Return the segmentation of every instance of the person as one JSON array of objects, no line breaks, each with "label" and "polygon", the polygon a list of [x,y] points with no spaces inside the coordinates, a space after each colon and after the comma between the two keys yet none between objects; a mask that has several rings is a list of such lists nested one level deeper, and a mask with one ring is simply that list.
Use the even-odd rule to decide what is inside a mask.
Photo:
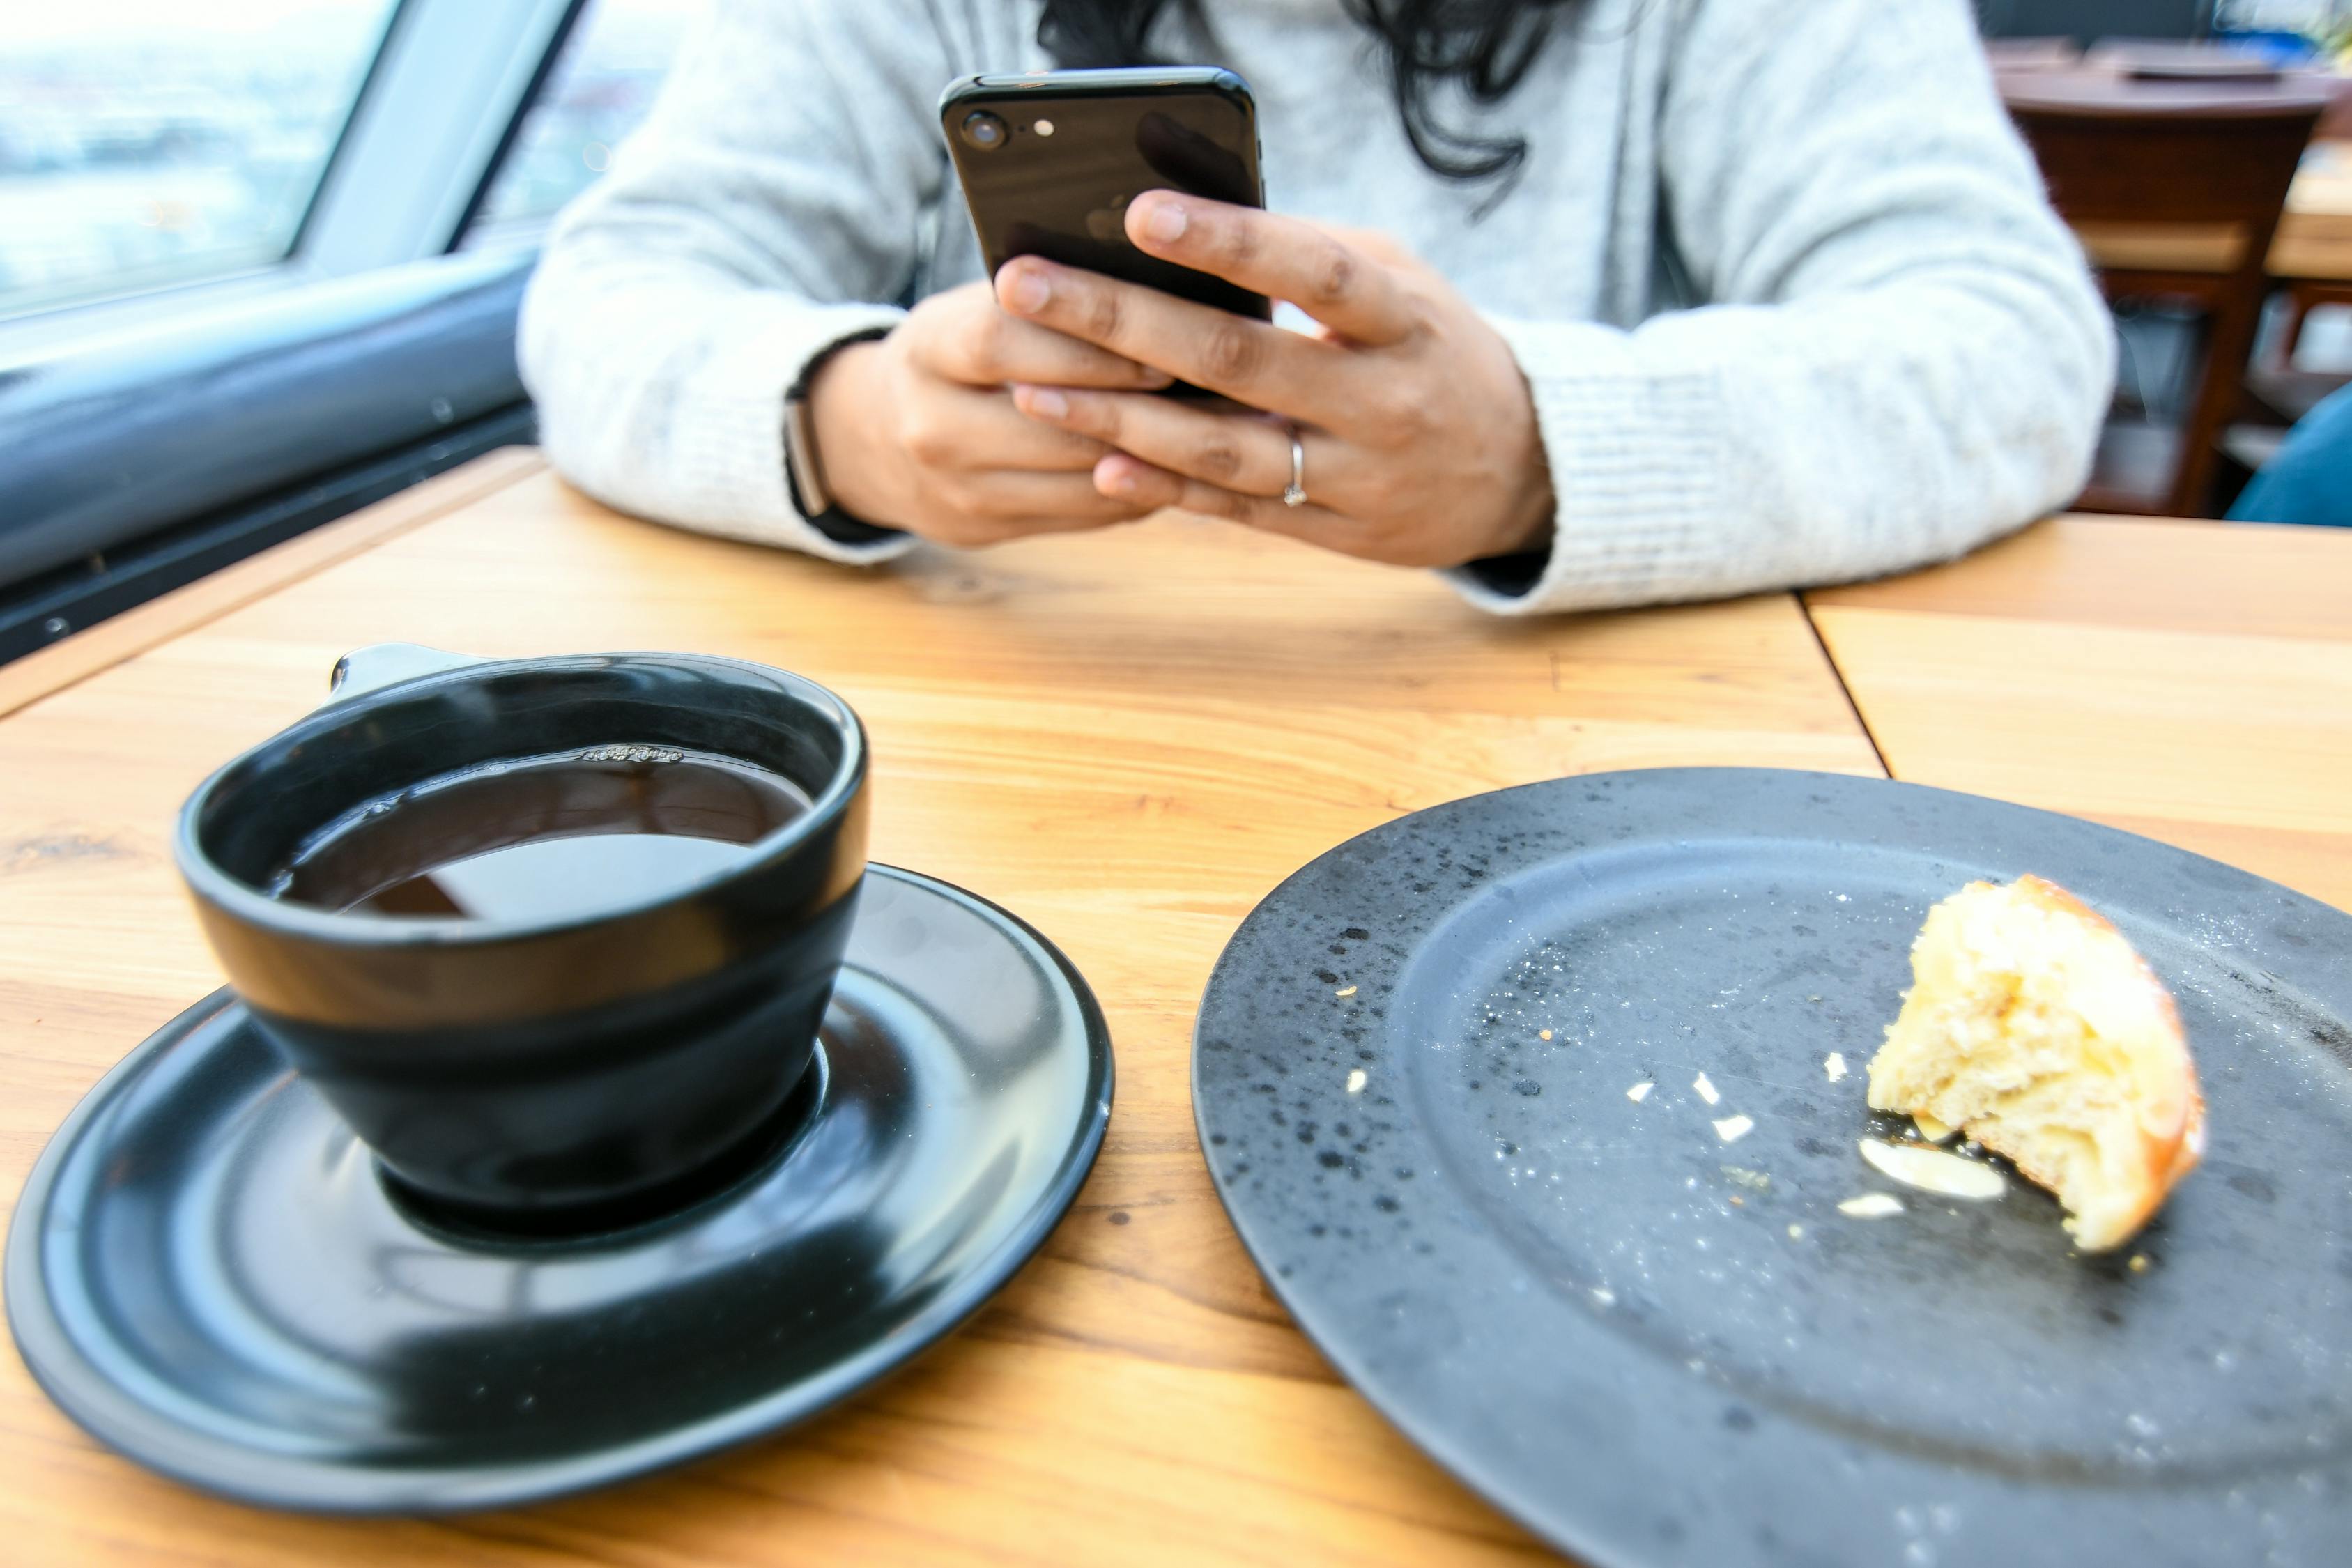
[{"label": "person", "polygon": [[2337,389],[2309,410],[2291,429],[2284,444],[2246,486],[2229,510],[2229,520],[2346,527],[2352,527],[2352,385]]},{"label": "person", "polygon": [[[1691,599],[1888,573],[1953,556],[2067,501],[2084,482],[2114,374],[2112,323],[1996,97],[1963,0],[720,0],[607,176],[556,225],[526,299],[519,348],[553,465],[593,496],[650,518],[850,562],[1119,523],[1174,505],[1384,563],[1443,569],[1479,605],[1517,614]],[[1137,246],[1299,307],[1312,330],[1258,324],[1027,257],[985,279],[935,114],[941,88],[960,75],[1150,60],[1224,64],[1254,87],[1273,212],[1261,214],[1161,192],[1135,198],[1125,221]],[[788,475],[786,399],[800,395],[833,509],[804,516]],[[1230,406],[1155,395],[1172,376],[1230,396]],[[1284,505],[1297,430],[1307,504]]]}]

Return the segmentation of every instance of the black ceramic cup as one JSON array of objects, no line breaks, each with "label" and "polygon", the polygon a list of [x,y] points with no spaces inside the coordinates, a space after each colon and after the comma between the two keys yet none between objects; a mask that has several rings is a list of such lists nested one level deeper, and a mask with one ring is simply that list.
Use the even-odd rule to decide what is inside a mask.
[{"label": "black ceramic cup", "polygon": [[[751,663],[675,653],[482,661],[394,645],[355,652],[339,665],[330,703],[222,768],[194,792],[180,816],[174,853],[215,952],[264,1033],[370,1146],[405,1195],[450,1218],[529,1232],[601,1228],[690,1197],[710,1173],[767,1141],[807,1068],[847,937],[865,865],[866,752],[861,724],[845,702],[812,681]],[[737,759],[789,778],[813,806],[748,847],[743,858],[695,881],[630,899],[625,890],[575,914],[523,921],[338,912],[269,897],[268,881],[311,834],[368,802],[452,771],[506,759],[617,744],[683,748]]]}]

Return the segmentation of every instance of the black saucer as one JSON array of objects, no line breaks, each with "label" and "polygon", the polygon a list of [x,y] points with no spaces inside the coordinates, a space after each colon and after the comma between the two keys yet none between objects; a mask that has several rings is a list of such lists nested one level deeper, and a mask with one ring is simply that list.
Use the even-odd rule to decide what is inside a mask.
[{"label": "black saucer", "polygon": [[859,1390],[950,1331],[1007,1279],[1065,1213],[1095,1159],[1109,1113],[1113,1060],[1102,1017],[1084,981],[1051,944],[1007,912],[935,879],[872,867],[812,1079],[794,1096],[803,1121],[778,1132],[764,1162],[684,1213],[594,1238],[541,1243],[465,1234],[413,1213],[387,1194],[368,1151],[273,1054],[226,991],[198,1004],[135,1049],[77,1108],[40,1157],[18,1205],[6,1251],[7,1312],[26,1363],[57,1403],[96,1436],[141,1463],[208,1490],[266,1505],[358,1514],[447,1511],[508,1505],[610,1482],[777,1429]]}]

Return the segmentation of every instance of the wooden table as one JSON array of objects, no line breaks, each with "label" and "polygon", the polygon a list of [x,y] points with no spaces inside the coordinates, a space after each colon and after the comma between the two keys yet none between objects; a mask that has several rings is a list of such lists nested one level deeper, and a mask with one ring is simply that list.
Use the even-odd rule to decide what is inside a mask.
[{"label": "wooden table", "polygon": [[2315,142],[2289,193],[2267,260],[2267,271],[2278,279],[2322,280],[2352,285],[2352,141]]},{"label": "wooden table", "polygon": [[2279,326],[2277,368],[2291,371],[2291,361],[2304,324],[2311,310],[2325,305],[2352,305],[2352,141],[2314,142],[2291,188],[2266,262],[2266,272],[2284,286],[2288,313]]},{"label": "wooden table", "polygon": [[[785,664],[835,685],[866,715],[877,753],[875,856],[956,880],[1024,914],[1069,952],[1101,995],[1119,1052],[1118,1101],[1099,1165],[1067,1221],[992,1306],[906,1373],[797,1431],[667,1475],[541,1508],[447,1521],[332,1521],[263,1514],[187,1493],[98,1449],[45,1401],[13,1355],[0,1358],[0,1554],[30,1563],[952,1564],[971,1563],[1489,1563],[1550,1560],[1540,1547],[1425,1460],[1337,1379],[1268,1296],[1218,1208],[1196,1145],[1187,1094],[1191,1013],[1215,954],[1250,905],[1293,868],[1347,836],[1444,798],[1573,771],[1703,762],[1878,772],[1878,756],[1819,639],[1826,636],[1897,771],[2126,821],[2352,903],[2352,535],[2064,522],[1942,574],[1817,596],[1817,627],[1795,595],[1528,624],[1482,618],[1434,582],[1183,519],[864,574],[618,519],[503,453],[0,670],[0,1191],[11,1204],[48,1132],[100,1072],[144,1034],[217,983],[164,854],[172,810],[205,769],[306,710],[345,647],[394,637],[492,654],[683,646]],[[2029,671],[2030,701],[1997,700]]]},{"label": "wooden table", "polygon": [[2352,909],[2352,530],[2141,520],[2073,518],[2050,521],[1937,572],[1807,595],[1810,612],[1893,775],[2097,819],[2241,866],[2342,908]]}]

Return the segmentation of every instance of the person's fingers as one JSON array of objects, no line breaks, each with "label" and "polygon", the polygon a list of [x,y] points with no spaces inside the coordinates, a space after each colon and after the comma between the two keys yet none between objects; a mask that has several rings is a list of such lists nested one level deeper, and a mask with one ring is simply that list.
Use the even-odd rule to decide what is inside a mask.
[{"label": "person's fingers", "polygon": [[962,521],[959,527],[941,529],[940,534],[961,535],[961,542],[979,537],[1002,538],[1034,533],[1080,531],[1138,519],[1155,508],[1129,498],[1104,493],[1088,473],[1048,474],[1007,471],[969,476],[954,484],[948,499]]},{"label": "person's fingers", "polygon": [[1390,266],[1328,228],[1298,219],[1166,191],[1139,195],[1126,209],[1127,236],[1145,252],[1216,276],[1261,294],[1289,302],[1351,341],[1376,345],[1399,342],[1418,325],[1419,312],[1391,273]]},{"label": "person's fingers", "polygon": [[1059,519],[1076,524],[1128,520],[1141,515],[1141,509],[1127,498],[1104,495],[1092,482],[1091,471],[1070,475],[1004,472],[984,476],[979,480],[976,510],[996,517]]},{"label": "person's fingers", "polygon": [[[1027,416],[1123,451],[1163,469],[1234,491],[1259,496],[1281,496],[1291,479],[1291,429],[1258,416],[1199,409],[1178,400],[1153,395],[1018,385],[1012,390],[1014,405]],[[1308,473],[1335,469],[1335,444],[1320,435],[1307,432],[1300,437]]]},{"label": "person's fingers", "polygon": [[1137,507],[1153,510],[1177,506],[1191,480],[1124,453],[1113,453],[1097,462],[1090,478],[1096,489],[1106,496]]},{"label": "person's fingers", "polygon": [[928,469],[980,473],[1000,470],[1021,470],[1051,473],[1084,473],[1109,449],[1102,441],[1026,416],[1004,391],[940,387],[915,403],[902,427],[906,453]]},{"label": "person's fingers", "polygon": [[1318,227],[1346,244],[1355,247],[1375,260],[1403,269],[1425,268],[1425,263],[1394,237],[1385,231],[1342,225],[1317,224]]},{"label": "person's fingers", "polygon": [[940,376],[969,385],[992,387],[1021,381],[1108,388],[1155,390],[1171,384],[1168,372],[1138,363],[1094,344],[1005,312],[991,296],[982,296],[940,330],[924,334],[913,350],[916,362]]},{"label": "person's fingers", "polygon": [[[1348,349],[1141,286],[1024,256],[1007,263],[995,279],[999,300],[1014,314],[1257,408],[1328,428],[1338,422],[1328,415],[1361,400],[1349,394],[1354,379]],[[1033,384],[1055,384],[1055,377],[1015,377]]]},{"label": "person's fingers", "polygon": [[1162,470],[1124,453],[1117,453],[1098,463],[1093,478],[1097,488],[1118,499],[1153,510],[1173,508],[1299,539],[1345,554],[1366,555],[1370,532],[1362,522],[1311,502],[1293,509],[1278,500],[1245,495]]}]

